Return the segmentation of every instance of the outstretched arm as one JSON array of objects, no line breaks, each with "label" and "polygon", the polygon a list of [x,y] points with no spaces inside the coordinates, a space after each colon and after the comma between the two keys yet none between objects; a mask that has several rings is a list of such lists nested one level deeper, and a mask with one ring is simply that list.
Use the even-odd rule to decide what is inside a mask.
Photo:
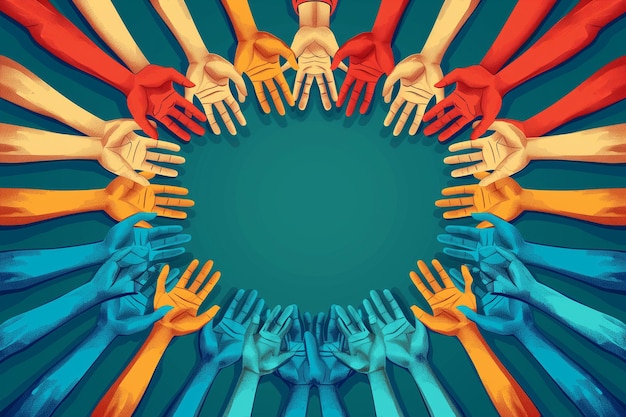
[{"label": "outstretched arm", "polygon": [[140,49],[121,18],[111,0],[72,0],[74,4],[96,32],[98,35],[135,74],[150,64]]}]

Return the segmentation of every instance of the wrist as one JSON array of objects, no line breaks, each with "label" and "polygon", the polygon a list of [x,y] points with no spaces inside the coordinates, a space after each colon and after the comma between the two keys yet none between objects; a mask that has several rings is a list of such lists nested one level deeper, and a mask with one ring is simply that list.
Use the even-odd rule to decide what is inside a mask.
[{"label": "wrist", "polygon": [[83,143],[81,149],[82,159],[97,160],[101,158],[104,147],[102,143],[102,137],[87,137],[83,139]]},{"label": "wrist", "polygon": [[424,359],[425,360],[416,360],[409,364],[410,365],[406,368],[416,381],[424,375],[428,374],[432,374],[432,369],[428,361]]},{"label": "wrist", "polygon": [[117,335],[107,324],[106,320],[99,318],[94,329],[92,333],[89,337],[90,337],[96,340],[104,345],[108,345],[114,340]]},{"label": "wrist", "polygon": [[524,346],[528,346],[532,340],[536,340],[538,335],[538,331],[532,322],[530,323],[526,323],[526,325],[520,327],[514,332],[513,336]]},{"label": "wrist", "polygon": [[136,78],[136,74],[130,71],[131,70],[126,70],[126,74],[122,78],[121,76],[120,82],[115,87],[122,92],[126,97],[132,91],[135,85]]}]

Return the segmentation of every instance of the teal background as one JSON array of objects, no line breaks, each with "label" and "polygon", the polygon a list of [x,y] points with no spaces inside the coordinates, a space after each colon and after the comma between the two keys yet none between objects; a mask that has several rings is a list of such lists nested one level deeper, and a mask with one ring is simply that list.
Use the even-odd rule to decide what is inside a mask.
[{"label": "teal background", "polygon": [[[458,262],[441,254],[442,247],[434,239],[447,223],[433,204],[444,186],[471,183],[472,179],[452,180],[443,161],[448,147],[422,135],[393,137],[381,124],[388,108],[381,99],[379,86],[371,112],[347,119],[340,108],[324,113],[315,86],[307,111],[288,110],[286,117],[262,114],[252,93],[242,107],[249,123],[235,138],[227,135],[196,137],[181,150],[187,161],[176,179],[157,178],[152,182],[185,185],[196,203],[187,220],[180,222],[193,237],[186,255],[172,263],[182,268],[192,257],[214,259],[224,277],[207,303],[226,303],[236,288],[256,288],[270,305],[295,303],[313,313],[326,310],[333,304],[359,304],[370,289],[390,288],[407,306],[423,302],[407,277],[416,260],[437,257],[448,267],[458,267]],[[0,17],[0,52],[20,62],[74,101],[105,120],[129,116],[123,96],[105,84],[62,63],[33,43],[25,31],[7,18]],[[593,45],[562,66],[525,84],[506,97],[501,117],[526,119],[555,101],[622,52],[626,23],[620,20],[604,30]],[[27,349],[0,364],[0,410],[89,333],[98,316],[96,306]],[[67,246],[100,240],[114,223],[103,213],[88,213],[28,226],[0,229],[0,250]],[[431,333],[431,360],[442,381],[467,415],[486,417],[497,415],[463,349],[455,339]],[[57,189],[103,188],[113,177],[94,162],[57,162],[0,166],[0,186]],[[572,247],[626,249],[623,228],[609,228],[542,214],[525,214],[515,222],[528,241]],[[525,350],[513,339],[484,334],[491,346],[546,416],[579,416],[575,408]],[[576,163],[535,162],[516,178],[524,188],[573,189],[625,186],[626,167]],[[117,339],[57,411],[56,416],[87,415],[146,338],[145,333]],[[444,72],[479,62],[499,32],[515,1],[482,1],[443,59]],[[186,60],[177,43],[147,1],[114,2],[150,62],[186,71]],[[559,347],[593,374],[619,398],[625,398],[626,365],[540,313],[534,313],[538,324]],[[196,334],[172,341],[136,414],[156,417],[166,408],[198,360]],[[34,288],[0,296],[0,322],[49,301],[89,280],[95,270],[85,270]],[[217,1],[188,0],[189,7],[209,49],[232,60],[236,45],[226,15]],[[412,1],[403,19],[393,46],[397,61],[421,49],[442,2]],[[539,280],[586,304],[626,321],[623,295],[600,290],[554,274],[534,270]],[[341,0],[331,26],[340,44],[359,32],[370,30],[379,1]],[[290,43],[299,23],[288,1],[266,2],[250,0],[257,26]],[[428,415],[409,373],[391,365],[388,371],[406,415]],[[350,416],[374,416],[367,379],[356,375],[340,389]],[[274,376],[264,378],[257,393],[254,416],[276,416],[285,400],[286,386]],[[67,127],[2,101],[0,105],[0,121],[62,132],[73,132]],[[202,410],[203,417],[220,415],[240,368],[234,367],[221,371]],[[563,127],[559,133],[624,122],[626,102],[621,103]],[[57,0],[52,3],[106,50],[70,2]],[[576,3],[564,0],[556,6],[533,39],[538,38]],[[308,416],[321,416],[316,393],[310,401]],[[174,139],[161,129],[162,139]],[[466,130],[456,140],[469,137]],[[295,73],[287,73],[291,85]],[[462,219],[455,224],[472,224]]]}]

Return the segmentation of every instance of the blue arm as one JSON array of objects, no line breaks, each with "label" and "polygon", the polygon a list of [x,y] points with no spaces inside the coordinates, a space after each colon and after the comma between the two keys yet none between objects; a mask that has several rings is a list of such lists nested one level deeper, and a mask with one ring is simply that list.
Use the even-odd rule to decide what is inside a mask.
[{"label": "blue arm", "polygon": [[166,415],[174,417],[187,417],[192,416],[197,417],[200,413],[203,404],[215,378],[220,370],[214,363],[201,363],[203,364],[196,368],[191,376],[174,401],[167,410]]},{"label": "blue arm", "polygon": [[595,379],[548,340],[533,326],[528,326],[514,334],[517,338],[536,359],[567,396],[585,416],[590,415],[605,417],[626,415],[626,408],[611,393],[598,383]]},{"label": "blue arm", "polygon": [[104,328],[96,327],[83,342],[78,345],[66,356],[43,375],[5,410],[3,414],[17,417],[46,417],[52,415],[60,403],[65,399],[114,339],[116,335]]},{"label": "blue arm", "polygon": [[318,388],[321,409],[323,417],[349,417],[342,404],[337,387],[334,385],[319,385]]},{"label": "blue arm", "polygon": [[104,249],[102,243],[89,244],[62,248],[9,251],[0,252],[0,293],[24,289],[77,270],[104,263],[110,254]]}]

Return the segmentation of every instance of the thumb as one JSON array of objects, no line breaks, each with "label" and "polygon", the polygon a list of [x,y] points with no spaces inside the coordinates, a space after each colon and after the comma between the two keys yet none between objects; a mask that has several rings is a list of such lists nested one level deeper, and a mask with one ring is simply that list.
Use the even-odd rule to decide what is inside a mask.
[{"label": "thumb", "polygon": [[486,177],[481,180],[480,179],[479,185],[483,187],[487,186],[497,181],[508,177],[509,175],[506,173],[496,168],[496,170],[494,171]]},{"label": "thumb", "polygon": [[344,352],[338,351],[332,351],[333,355],[347,366],[351,368],[353,367],[351,365],[352,361],[352,357],[348,354]]},{"label": "thumb", "polygon": [[400,72],[398,71],[398,67],[395,68],[386,79],[383,86],[382,94],[385,98],[385,103],[389,103],[394,84],[401,78]]},{"label": "thumb", "polygon": [[149,314],[143,316],[137,317],[133,320],[128,322],[128,330],[131,334],[139,332],[144,330],[148,328],[161,319],[170,311],[175,307],[169,306],[165,306],[156,310]]},{"label": "thumb", "polygon": [[434,330],[436,321],[435,317],[427,313],[416,305],[411,306],[411,310],[417,319],[423,323],[427,327],[432,330]]},{"label": "thumb", "polygon": [[117,175],[128,179],[142,186],[146,187],[150,185],[148,179],[139,174],[122,158],[119,159],[122,164],[122,166],[115,171],[116,172],[109,170],[113,173]]},{"label": "thumb", "polygon": [[154,139],[158,139],[158,134],[157,129],[153,125],[147,118],[145,113],[134,110],[129,108],[134,119],[137,124],[141,129],[145,133],[150,137]]},{"label": "thumb", "polygon": [[459,81],[460,77],[460,73],[458,69],[455,69],[445,76],[439,82],[435,84],[435,87],[440,88],[446,87]]}]

